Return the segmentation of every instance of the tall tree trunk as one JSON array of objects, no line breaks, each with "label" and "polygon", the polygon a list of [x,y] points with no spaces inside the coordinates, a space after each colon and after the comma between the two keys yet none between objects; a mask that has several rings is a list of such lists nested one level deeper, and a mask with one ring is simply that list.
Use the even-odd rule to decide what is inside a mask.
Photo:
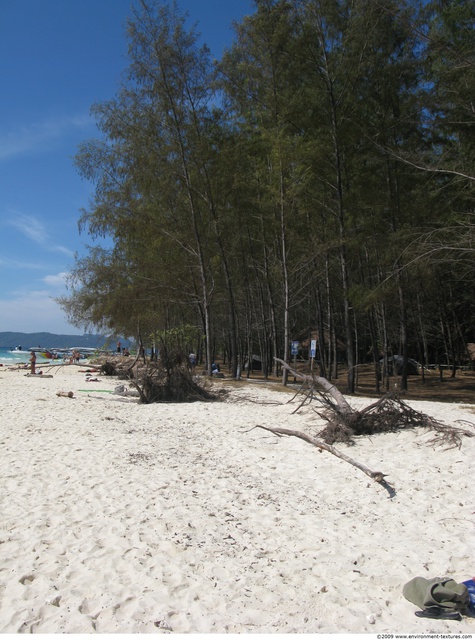
[{"label": "tall tree trunk", "polygon": [[343,309],[346,341],[346,349],[348,373],[347,386],[347,392],[352,395],[355,390],[355,357],[352,320],[350,313],[349,286],[346,247],[346,215],[344,203],[342,163],[341,152],[340,148],[337,101],[334,94],[334,89],[328,66],[327,53],[323,45],[323,55],[326,67],[324,73],[327,89],[327,94],[331,117],[331,133],[333,148],[333,153],[335,189],[337,201],[339,244],[339,256],[341,273]]},{"label": "tall tree trunk", "polygon": [[379,353],[377,335],[374,317],[374,310],[368,312],[368,321],[370,333],[372,356],[373,354],[373,362],[375,374],[375,389],[378,394],[380,390],[381,370],[379,362]]},{"label": "tall tree trunk", "polygon": [[398,271],[398,292],[400,308],[400,325],[401,347],[403,361],[401,379],[401,390],[407,390],[408,386],[408,377],[407,373],[408,369],[408,357],[407,314],[406,304],[400,275]]},{"label": "tall tree trunk", "polygon": [[[281,162],[280,169],[280,235],[282,258],[283,292],[284,306],[283,331],[284,329],[283,342],[283,347],[284,355],[283,360],[286,364],[289,362],[290,346],[290,323],[289,319],[290,311],[290,288],[287,257],[287,236],[285,214],[285,193],[283,169]],[[283,385],[287,385],[288,377],[288,369],[284,366],[282,376],[282,381]]]}]

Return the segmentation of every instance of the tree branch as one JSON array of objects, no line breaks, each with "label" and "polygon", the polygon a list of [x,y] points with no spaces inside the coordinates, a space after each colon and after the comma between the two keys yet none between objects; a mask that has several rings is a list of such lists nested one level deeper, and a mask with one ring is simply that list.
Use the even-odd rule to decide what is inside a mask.
[{"label": "tree branch", "polygon": [[322,450],[324,450],[341,459],[359,469],[374,481],[382,485],[388,492],[391,498],[395,496],[395,491],[384,479],[386,475],[379,471],[373,471],[364,465],[346,455],[331,445],[316,439],[302,432],[281,428],[274,428],[257,425],[255,428],[260,428],[268,431],[280,437],[284,435],[297,437],[305,441]]},{"label": "tree branch", "polygon": [[294,376],[306,382],[312,383],[315,382],[331,395],[336,402],[341,413],[348,414],[353,413],[353,409],[348,403],[342,393],[338,390],[336,386],[323,377],[314,375],[310,376],[299,373],[282,360],[278,358],[273,358],[278,362]]},{"label": "tree branch", "polygon": [[447,169],[441,169],[433,167],[427,166],[422,166],[415,163],[407,159],[396,153],[392,150],[388,148],[383,147],[375,142],[375,146],[380,149],[396,158],[396,159],[417,169],[420,170],[432,173],[438,173],[450,175],[455,175],[471,181],[475,181],[475,176],[468,174],[463,173],[455,170]]}]

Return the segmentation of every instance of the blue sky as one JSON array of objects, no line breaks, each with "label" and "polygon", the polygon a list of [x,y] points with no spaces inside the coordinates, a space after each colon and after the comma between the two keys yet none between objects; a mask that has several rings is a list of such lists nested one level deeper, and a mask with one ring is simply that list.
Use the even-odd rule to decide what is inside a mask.
[{"label": "blue sky", "polygon": [[[82,330],[68,324],[53,298],[65,292],[64,279],[74,262],[75,251],[82,255],[91,238],[79,234],[77,225],[81,207],[87,207],[93,186],[80,178],[72,164],[79,142],[99,135],[89,111],[92,104],[113,97],[119,85],[122,71],[128,66],[125,27],[133,0],[0,0],[0,72],[2,95],[0,108],[0,331],[41,332],[81,334]],[[190,24],[198,23],[198,30],[216,58],[233,40],[232,22],[253,11],[253,0],[178,0],[179,7],[189,13]]]}]

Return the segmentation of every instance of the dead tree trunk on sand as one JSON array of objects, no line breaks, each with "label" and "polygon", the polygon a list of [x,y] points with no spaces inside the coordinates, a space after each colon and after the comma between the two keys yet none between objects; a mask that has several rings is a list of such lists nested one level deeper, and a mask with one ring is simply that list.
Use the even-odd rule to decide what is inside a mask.
[{"label": "dead tree trunk on sand", "polygon": [[373,471],[367,467],[339,451],[334,447],[322,441],[316,439],[302,432],[281,428],[273,428],[260,425],[256,425],[256,428],[260,428],[271,432],[279,436],[285,435],[297,437],[309,443],[322,450],[328,451],[330,453],[359,469],[373,480],[381,484],[387,488],[389,486],[384,480],[385,474],[378,471]]},{"label": "dead tree trunk on sand", "polygon": [[[367,435],[420,426],[435,431],[435,435],[430,444],[445,444],[450,447],[461,446],[461,437],[475,435],[472,431],[448,426],[420,412],[416,411],[398,398],[384,396],[376,402],[359,411],[352,408],[338,389],[325,378],[318,376],[310,376],[299,373],[282,360],[275,358],[295,377],[304,381],[296,395],[303,392],[304,398],[296,411],[317,394],[326,411],[317,414],[327,421],[327,427],[318,433],[321,439],[317,439],[302,432],[283,428],[259,426],[254,427],[266,430],[278,436],[293,436],[301,439],[320,449],[330,453],[359,469],[369,477],[383,486],[392,498],[395,494],[394,489],[384,480],[385,474],[379,471],[374,471],[331,446],[337,440],[353,445],[353,435]],[[315,385],[322,387],[332,398],[326,397],[316,389]]]},{"label": "dead tree trunk on sand", "polygon": [[[341,452],[331,445],[320,440],[318,440],[302,432],[280,428],[272,428],[259,425],[255,426],[264,429],[273,433],[279,437],[285,435],[297,437],[307,442],[320,449],[330,453],[359,469],[369,477],[383,486],[389,493],[392,498],[396,494],[391,486],[384,480],[385,474],[379,471],[373,471],[364,465],[360,463]],[[318,384],[326,391],[330,394],[337,404],[338,410],[342,415],[349,415],[353,413],[353,409],[346,400],[341,392],[330,382],[326,378],[319,376],[305,376],[295,371],[286,363],[282,360],[277,358],[275,359],[294,376],[305,380],[309,379]]]},{"label": "dead tree trunk on sand", "polygon": [[[310,376],[299,373],[283,363],[295,377],[302,379],[303,383],[296,395],[300,393],[304,396],[300,404],[294,412],[298,411],[304,404],[316,397],[323,407],[323,411],[316,413],[327,422],[327,426],[317,434],[325,443],[332,444],[337,441],[354,444],[353,436],[392,432],[407,428],[421,427],[434,431],[435,435],[429,444],[443,444],[449,448],[461,446],[463,437],[473,437],[475,433],[469,429],[454,427],[445,424],[427,415],[412,408],[396,395],[387,394],[368,406],[358,410],[352,408],[337,388],[324,378],[316,376]],[[322,387],[331,397],[325,395],[316,389],[316,385]],[[473,423],[466,423],[469,427],[473,428]]]},{"label": "dead tree trunk on sand", "polygon": [[310,376],[302,374],[292,369],[289,365],[279,358],[275,358],[275,360],[281,363],[282,367],[286,369],[296,378],[300,379],[305,383],[311,383],[311,391],[315,391],[315,384],[321,386],[326,392],[330,394],[337,404],[338,410],[340,413],[348,415],[353,413],[353,409],[346,400],[342,393],[337,388],[337,387],[325,378],[321,376],[312,375]]}]

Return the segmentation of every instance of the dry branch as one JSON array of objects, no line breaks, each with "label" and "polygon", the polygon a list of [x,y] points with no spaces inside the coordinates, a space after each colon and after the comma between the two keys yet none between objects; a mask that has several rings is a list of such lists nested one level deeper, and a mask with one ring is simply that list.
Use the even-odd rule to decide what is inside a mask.
[{"label": "dry branch", "polygon": [[130,379],[130,383],[136,388],[140,395],[140,401],[147,404],[157,402],[180,402],[209,401],[216,400],[216,395],[200,384],[187,369],[177,364],[165,368],[161,362],[149,363],[138,372],[136,378]]},{"label": "dry branch", "polygon": [[[469,430],[450,426],[412,408],[396,395],[392,394],[387,394],[375,402],[360,410],[353,409],[336,387],[323,377],[304,375],[294,370],[287,364],[279,360],[284,367],[288,369],[291,374],[302,379],[304,383],[296,394],[303,393],[304,399],[294,412],[299,410],[308,400],[317,397],[324,410],[316,413],[328,423],[317,435],[326,443],[343,442],[347,444],[354,444],[353,436],[392,432],[403,429],[421,427],[434,431],[436,435],[428,442],[433,445],[445,445],[449,448],[461,446],[463,437],[473,437],[475,433]],[[325,395],[316,389],[316,385],[321,386],[330,396]]]},{"label": "dry branch", "polygon": [[322,450],[328,451],[330,453],[356,467],[361,470],[372,479],[379,483],[386,475],[380,472],[375,472],[365,466],[339,451],[331,445],[316,439],[302,432],[281,428],[273,428],[260,425],[256,425],[256,427],[269,431],[277,435],[295,436],[309,443]]},{"label": "dry branch", "polygon": [[395,494],[394,490],[384,479],[386,475],[379,471],[373,471],[364,465],[346,455],[331,445],[316,439],[302,432],[281,428],[273,428],[260,425],[256,425],[256,428],[260,428],[268,431],[280,437],[284,435],[290,436],[294,436],[303,440],[322,450],[326,451],[359,469],[374,481],[380,484],[389,492],[392,498]]},{"label": "dry branch", "polygon": [[353,409],[346,400],[342,393],[338,390],[336,386],[334,385],[324,377],[315,375],[311,376],[302,374],[291,368],[289,365],[279,358],[274,358],[278,362],[295,377],[304,381],[304,383],[313,385],[312,387],[316,384],[320,385],[324,390],[330,394],[337,404],[338,408],[341,413],[352,413]]}]

